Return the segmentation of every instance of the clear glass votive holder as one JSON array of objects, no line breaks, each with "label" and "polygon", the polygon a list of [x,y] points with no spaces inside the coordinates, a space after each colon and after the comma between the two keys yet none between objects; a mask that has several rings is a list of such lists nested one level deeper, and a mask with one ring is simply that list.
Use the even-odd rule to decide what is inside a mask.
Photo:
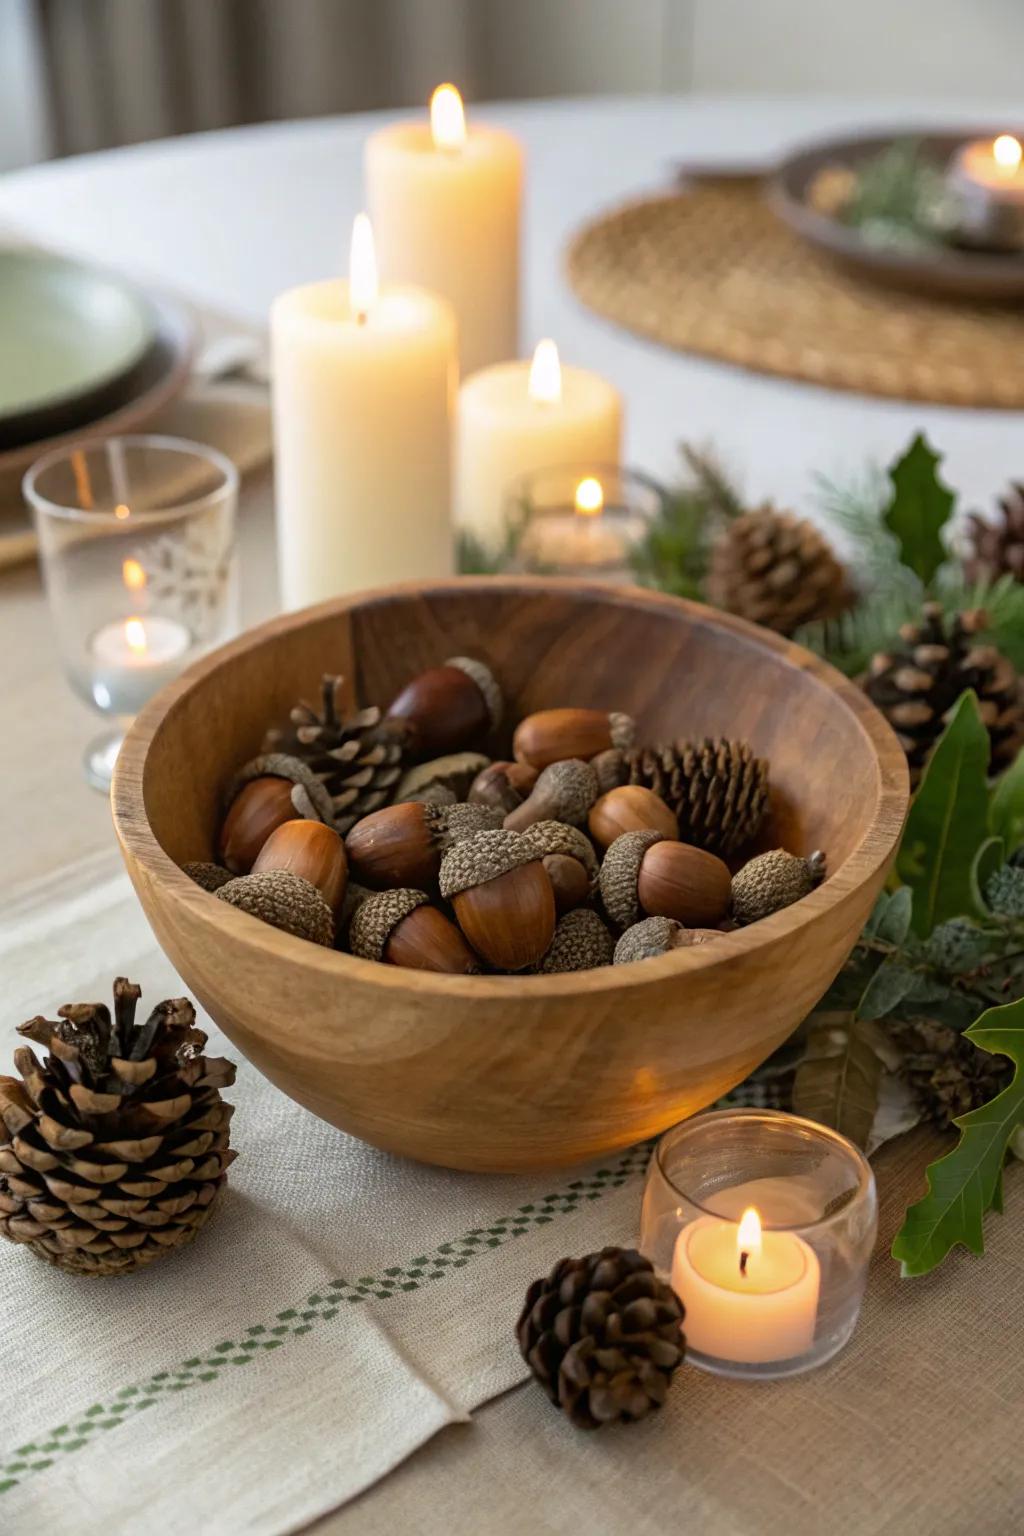
[{"label": "clear glass votive holder", "polygon": [[635,579],[631,556],[664,506],[664,491],[653,479],[622,466],[581,463],[534,471],[517,478],[506,495],[505,522],[510,568],[517,571],[592,578],[614,583],[628,583]]},{"label": "clear glass votive holder", "polygon": [[657,1143],[646,1178],[641,1217],[641,1250],[670,1282],[684,1304],[687,1360],[708,1371],[736,1378],[769,1379],[797,1374],[821,1365],[845,1346],[857,1322],[877,1229],[875,1179],[865,1156],[844,1137],[809,1120],[775,1111],[743,1109],[704,1112],[668,1131]]},{"label": "clear glass votive holder", "polygon": [[35,517],[42,566],[56,641],[72,689],[87,705],[116,722],[86,747],[85,774],[92,785],[107,791],[127,723],[159,688],[174,678],[200,654],[227,639],[238,627],[238,592],[234,529],[239,476],[233,463],[216,449],[181,439],[149,434],[117,437],[54,450],[30,467],[22,488]]}]

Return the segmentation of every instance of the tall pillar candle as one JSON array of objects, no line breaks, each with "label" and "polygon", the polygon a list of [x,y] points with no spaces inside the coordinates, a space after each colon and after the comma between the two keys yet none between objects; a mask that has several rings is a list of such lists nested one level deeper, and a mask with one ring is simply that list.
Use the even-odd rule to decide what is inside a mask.
[{"label": "tall pillar candle", "polygon": [[414,288],[377,286],[371,227],[361,215],[353,233],[351,279],[317,282],[283,293],[272,304],[271,326],[278,547],[282,602],[288,610],[378,583],[451,574],[454,565],[450,507],[452,415],[457,384],[456,329],[450,306],[442,298]]},{"label": "tall pillar candle", "polygon": [[520,215],[524,160],[519,142],[507,132],[472,122],[467,128],[460,97],[452,86],[442,86],[434,93],[430,121],[397,122],[374,133],[366,143],[365,166],[368,205],[376,236],[382,278],[386,281],[417,284],[446,297],[456,311],[462,374],[518,355]]},{"label": "tall pillar candle", "polygon": [[505,531],[506,499],[515,482],[528,473],[570,465],[600,467],[618,464],[621,450],[622,418],[621,399],[614,387],[599,375],[575,367],[562,367],[553,341],[541,341],[531,363],[524,360],[500,364],[468,378],[460,388],[455,453],[456,522],[492,550],[502,544]]}]

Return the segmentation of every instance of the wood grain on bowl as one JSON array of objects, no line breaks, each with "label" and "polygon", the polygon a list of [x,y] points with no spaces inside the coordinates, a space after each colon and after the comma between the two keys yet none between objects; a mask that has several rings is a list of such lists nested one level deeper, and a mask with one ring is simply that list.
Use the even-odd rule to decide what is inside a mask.
[{"label": "wood grain on bowl", "polygon": [[[150,702],[128,733],[112,786],[115,824],[129,872],[156,936],[189,988],[233,1041],[281,1090],[340,1128],[388,1150],[458,1169],[510,1171],[568,1164],[634,1143],[716,1100],[776,1048],[825,991],[857,938],[894,855],[908,801],[906,760],[888,726],[856,687],[799,647],[722,613],[652,593],[539,578],[478,578],[357,595],[271,621],[205,658]],[[641,741],[708,736],[744,737],[771,763],[772,808],[761,846],[827,850],[830,876],[811,896],[753,927],[632,965],[539,976],[462,976],[401,969],[318,948],[268,927],[201,890],[177,865],[211,857],[225,784],[299,696],[314,697],[323,671],[344,672],[356,703],[391,700],[410,677],[454,654],[477,656],[492,666],[509,700],[504,733],[489,744],[495,756],[508,759],[514,722],[535,710],[564,705],[629,712]]]}]

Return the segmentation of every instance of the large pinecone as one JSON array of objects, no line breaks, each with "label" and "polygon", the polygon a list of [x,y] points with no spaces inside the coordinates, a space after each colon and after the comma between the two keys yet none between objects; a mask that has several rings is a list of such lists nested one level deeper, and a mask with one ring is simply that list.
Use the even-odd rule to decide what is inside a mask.
[{"label": "large pinecone", "polygon": [[707,581],[708,598],[717,606],[784,635],[791,635],[804,623],[832,618],[845,611],[853,599],[846,573],[827,541],[812,523],[767,505],[734,519],[713,546]]},{"label": "large pinecone", "polygon": [[966,578],[972,582],[991,582],[1008,573],[1017,581],[1024,583],[1024,484],[1014,483],[998,502],[998,514],[995,521],[990,521],[977,512],[968,514],[967,540],[969,546],[963,562]]},{"label": "large pinecone", "polygon": [[235,1153],[228,1146],[232,1107],[221,1100],[220,1089],[234,1081],[235,1065],[224,1059],[203,1056],[207,1036],[194,1026],[195,1010],[186,998],[162,1001],[141,1026],[133,1021],[141,988],[120,977],[114,982],[114,1020],[104,1004],[72,1004],[60,1008],[58,1022],[37,1017],[20,1026],[19,1033],[49,1050],[43,1063],[27,1045],[16,1050],[14,1060],[22,1079],[0,1076],[0,1233],[58,1267],[83,1275],[106,1275],[131,1271],[192,1240],[209,1216]]},{"label": "large pinecone", "polygon": [[1020,679],[1011,662],[993,646],[974,644],[974,637],[988,622],[981,610],[964,612],[945,620],[941,604],[929,603],[924,605],[920,621],[900,628],[900,645],[874,657],[863,685],[869,697],[888,718],[908,756],[912,786],[919,780],[926,758],[943,729],[949,712],[965,689],[973,689],[977,695],[981,717],[988,729],[991,745],[990,769],[994,773],[1013,759],[1024,735],[1024,706]]},{"label": "large pinecone", "polygon": [[681,840],[726,856],[752,839],[760,828],[768,802],[768,762],[757,758],[747,741],[705,738],[696,742],[679,741],[666,745],[633,749],[625,754],[629,783],[647,787],[660,796],[678,816]]},{"label": "large pinecone", "polygon": [[617,1420],[636,1421],[663,1403],[673,1375],[684,1355],[683,1306],[667,1284],[657,1278],[650,1262],[635,1250],[608,1247],[579,1259],[560,1259],[548,1276],[531,1284],[516,1329],[521,1352],[553,1404],[563,1409],[577,1427],[594,1428]]},{"label": "large pinecone", "polygon": [[383,722],[382,711],[374,705],[346,716],[344,712],[344,678],[326,673],[321,682],[321,706],[319,711],[303,700],[290,711],[290,730],[270,729],[264,740],[262,752],[283,752],[304,759],[324,784],[333,801],[335,829],[344,836],[359,819],[389,803],[403,771],[406,729],[403,721]]},{"label": "large pinecone", "polygon": [[892,1021],[892,1033],[903,1054],[900,1072],[915,1094],[923,1114],[942,1128],[948,1128],[954,1119],[988,1102],[1008,1084],[1013,1072],[1013,1064],[1006,1057],[983,1051],[958,1031],[940,1022],[925,1019],[905,1022]]}]

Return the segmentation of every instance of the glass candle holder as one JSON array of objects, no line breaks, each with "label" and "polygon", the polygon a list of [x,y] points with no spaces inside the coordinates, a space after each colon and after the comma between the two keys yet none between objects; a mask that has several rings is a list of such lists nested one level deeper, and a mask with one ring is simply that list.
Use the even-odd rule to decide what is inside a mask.
[{"label": "glass candle holder", "polygon": [[664,505],[664,491],[650,477],[618,466],[581,464],[534,471],[515,480],[507,495],[505,513],[510,568],[519,571],[594,578],[623,584],[634,579],[630,556]]},{"label": "glass candle holder", "polygon": [[234,530],[239,475],[230,460],[213,448],[168,436],[130,435],[56,450],[40,459],[25,476],[22,488],[36,520],[42,566],[58,647],[72,689],[86,704],[117,722],[88,745],[84,759],[87,779],[96,787],[107,791],[126,724],[161,686],[178,675],[198,655],[229,637],[237,627],[238,601]]},{"label": "glass candle holder", "polygon": [[807,1120],[778,1112],[749,1109],[706,1112],[673,1128],[658,1141],[647,1176],[641,1218],[641,1250],[672,1285],[686,1308],[687,1359],[703,1369],[730,1377],[764,1379],[798,1374],[826,1362],[844,1346],[856,1326],[876,1233],[877,1207],[873,1174],[864,1155],[841,1135]]}]

